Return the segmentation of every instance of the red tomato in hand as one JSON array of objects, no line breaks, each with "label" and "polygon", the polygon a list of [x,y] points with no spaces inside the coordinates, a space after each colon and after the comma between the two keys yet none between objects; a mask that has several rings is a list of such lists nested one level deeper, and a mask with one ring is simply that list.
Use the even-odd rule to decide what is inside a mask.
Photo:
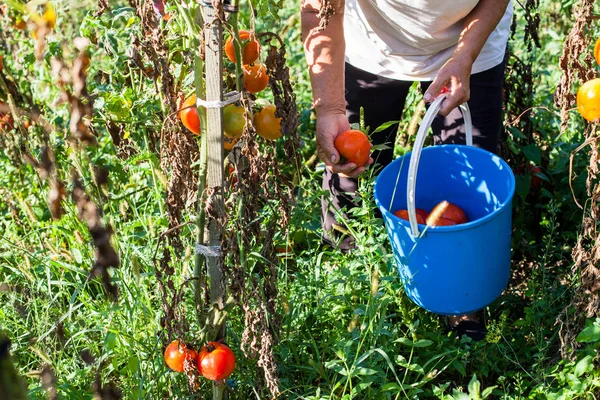
[{"label": "red tomato in hand", "polygon": [[355,164],[359,167],[364,165],[369,161],[371,145],[367,136],[362,132],[358,130],[348,130],[337,136],[334,142],[335,147],[342,157],[346,159],[347,161]]},{"label": "red tomato in hand", "polygon": [[265,107],[260,111],[254,115],[254,122],[257,134],[266,139],[270,140],[274,140],[282,137],[281,126],[281,118],[277,118],[275,115],[276,107],[275,105],[270,105]]},{"label": "red tomato in hand", "polygon": [[164,360],[168,367],[177,372],[183,372],[185,363],[186,360],[190,360],[194,363],[197,359],[198,355],[195,350],[188,349],[186,345],[182,343],[180,345],[179,341],[175,340],[168,345],[165,351],[164,356]]},{"label": "red tomato in hand", "polygon": [[257,93],[263,90],[267,87],[269,79],[267,73],[265,66],[261,64],[253,64],[251,65],[244,65],[243,67],[245,87],[249,92],[253,93]]},{"label": "red tomato in hand", "polygon": [[431,211],[427,219],[427,224],[433,226],[439,226],[438,219],[445,218],[455,222],[455,224],[460,224],[468,222],[465,212],[459,207],[449,202],[444,200],[436,205]]},{"label": "red tomato in hand", "polygon": [[[409,215],[408,210],[402,209],[394,212],[392,213],[396,216],[402,219],[409,221]],[[419,209],[416,210],[416,215],[417,223],[420,224],[425,224],[426,222],[426,218],[428,218],[421,213],[423,212],[427,213],[423,210]],[[421,210],[421,212],[418,211]]]},{"label": "red tomato in hand", "polygon": [[[260,45],[253,32],[251,32],[244,30],[239,30],[239,36],[241,41],[240,45],[242,54],[242,64],[246,65],[254,63],[257,59],[260,51]],[[233,41],[233,36],[230,36],[226,41],[224,49],[227,57],[231,62],[235,63],[236,61],[235,47]]]},{"label": "red tomato in hand", "polygon": [[229,104],[223,108],[223,127],[225,135],[231,138],[238,138],[242,136],[243,130],[245,126],[245,110],[243,107],[237,106],[233,104]]},{"label": "red tomato in hand", "polygon": [[197,95],[193,94],[185,100],[181,107],[182,110],[178,113],[179,118],[184,126],[193,133],[197,135],[201,135],[200,126],[200,118],[197,110],[195,106],[196,104],[196,96]]},{"label": "red tomato in hand", "polygon": [[217,342],[210,342],[201,349],[198,358],[198,368],[201,374],[206,378],[212,380],[221,380],[227,378],[233,372],[236,363],[235,356],[231,349],[227,345]]}]

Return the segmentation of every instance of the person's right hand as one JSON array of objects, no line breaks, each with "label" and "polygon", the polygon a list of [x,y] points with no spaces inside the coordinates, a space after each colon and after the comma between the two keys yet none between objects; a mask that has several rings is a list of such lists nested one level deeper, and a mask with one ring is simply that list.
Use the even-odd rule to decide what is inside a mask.
[{"label": "person's right hand", "polygon": [[334,141],[338,135],[347,130],[351,129],[350,125],[347,118],[344,114],[330,114],[317,116],[316,130],[317,152],[319,157],[331,171],[344,177],[355,178],[366,170],[366,166],[374,163],[371,157],[365,166],[359,166],[350,162],[342,164],[338,164],[341,158],[335,147]]}]

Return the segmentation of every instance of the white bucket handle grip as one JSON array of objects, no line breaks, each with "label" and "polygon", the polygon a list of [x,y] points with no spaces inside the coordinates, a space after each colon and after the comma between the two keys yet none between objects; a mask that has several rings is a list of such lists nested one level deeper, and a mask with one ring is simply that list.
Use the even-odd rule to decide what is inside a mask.
[{"label": "white bucket handle grip", "polygon": [[[416,215],[415,195],[416,187],[416,178],[418,169],[418,165],[422,149],[429,129],[440,109],[443,101],[446,97],[446,94],[440,94],[430,106],[425,115],[418,131],[410,160],[407,184],[407,206],[409,217],[409,222],[413,236],[418,237],[419,233]],[[469,147],[473,145],[472,132],[472,123],[470,111],[466,102],[459,106],[463,116],[466,133],[466,143]]]}]

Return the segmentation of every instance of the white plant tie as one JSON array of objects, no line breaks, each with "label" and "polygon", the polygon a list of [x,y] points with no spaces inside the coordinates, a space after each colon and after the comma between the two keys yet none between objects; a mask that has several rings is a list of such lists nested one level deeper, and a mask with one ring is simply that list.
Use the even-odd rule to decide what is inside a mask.
[{"label": "white plant tie", "polygon": [[207,108],[221,108],[238,101],[241,99],[241,92],[232,91],[224,95],[225,100],[221,101],[209,101],[199,98],[196,99],[196,107],[201,106]]},{"label": "white plant tie", "polygon": [[206,257],[220,257],[222,253],[221,251],[221,247],[219,246],[207,246],[199,244],[195,244],[195,250],[196,254],[201,254],[205,256]]}]

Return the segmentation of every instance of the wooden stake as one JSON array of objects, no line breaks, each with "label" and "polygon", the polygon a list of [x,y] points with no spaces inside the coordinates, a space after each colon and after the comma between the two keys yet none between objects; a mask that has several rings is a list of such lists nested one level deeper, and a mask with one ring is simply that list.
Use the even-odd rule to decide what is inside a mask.
[{"label": "wooden stake", "polygon": [[[208,197],[212,211],[207,220],[208,224],[205,234],[205,242],[210,246],[219,246],[223,228],[219,217],[223,216],[224,210],[222,187],[224,176],[223,168],[224,162],[223,133],[223,108],[206,108],[207,122],[207,153],[208,159],[207,182]],[[216,15],[215,10],[222,10],[221,0],[213,0],[213,6],[203,6],[204,13],[206,89],[206,102],[223,101],[222,31],[221,16]],[[225,293],[223,267],[223,259],[222,255],[218,257],[207,257],[207,272],[210,283],[210,299],[212,304],[217,304],[220,309],[224,306]],[[218,385],[213,385],[213,400],[223,400],[225,387]],[[223,338],[225,332],[224,323],[219,329],[216,340]]]}]

